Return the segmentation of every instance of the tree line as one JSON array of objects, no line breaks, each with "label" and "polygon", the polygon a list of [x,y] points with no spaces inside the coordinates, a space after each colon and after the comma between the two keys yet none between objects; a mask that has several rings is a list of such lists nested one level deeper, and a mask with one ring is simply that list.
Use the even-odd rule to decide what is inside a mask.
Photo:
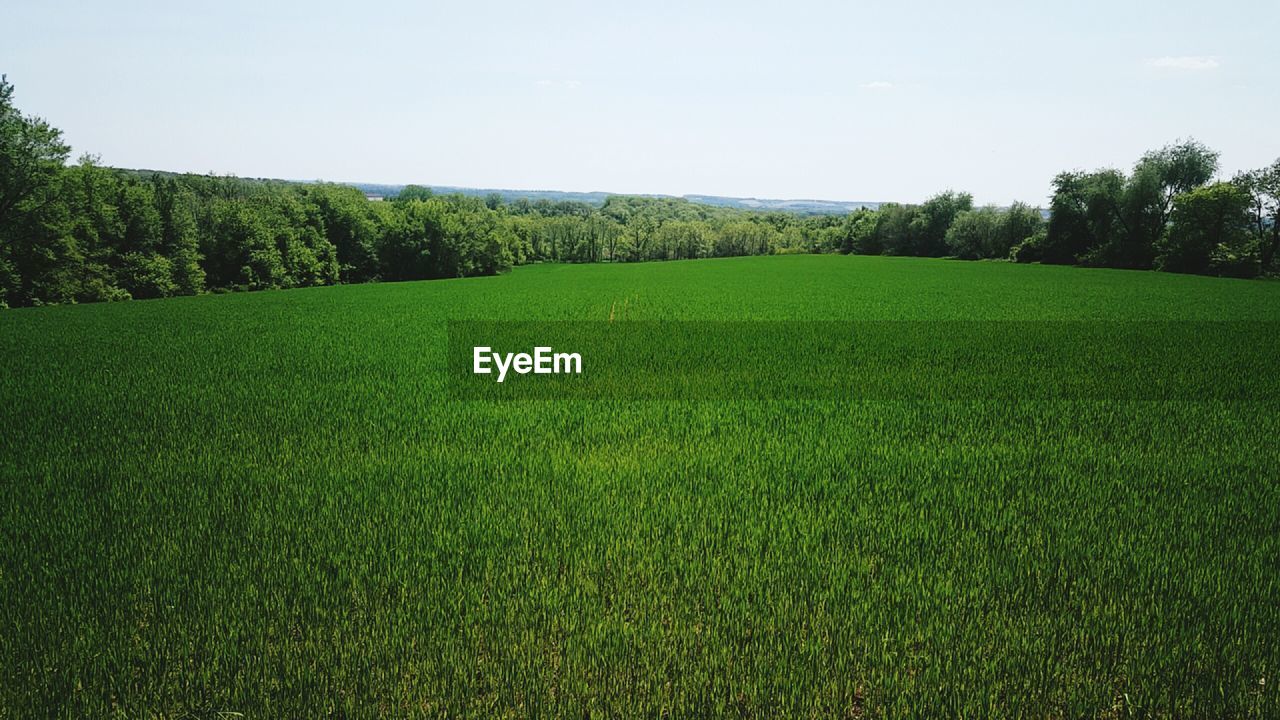
[{"label": "tree line", "polygon": [[1280,240],[1280,164],[1215,183],[1218,154],[1191,140],[1143,155],[1129,175],[1112,169],[1063,173],[1055,177],[1047,222],[1041,210],[1017,202],[1010,208],[974,207],[970,194],[947,191],[918,204],[888,204],[843,215],[803,216],[711,206],[674,198],[610,196],[602,204],[436,195],[430,189],[411,185],[386,202],[371,201],[355,188],[327,183],[299,183],[106,168],[87,155],[68,165],[69,148],[55,127],[14,107],[12,84],[0,78],[0,307],[161,297],[223,291],[487,275],[535,262],[622,262],[786,253],[843,253],[1012,260],[1249,276],[1273,272]]}]

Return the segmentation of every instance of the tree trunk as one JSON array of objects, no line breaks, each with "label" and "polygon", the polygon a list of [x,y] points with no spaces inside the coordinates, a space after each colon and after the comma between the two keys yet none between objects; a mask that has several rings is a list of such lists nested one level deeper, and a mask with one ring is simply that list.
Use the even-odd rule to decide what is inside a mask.
[{"label": "tree trunk", "polygon": [[1269,242],[1265,243],[1262,251],[1261,262],[1261,267],[1264,272],[1270,270],[1276,254],[1280,247],[1280,212],[1272,220],[1272,224]]}]

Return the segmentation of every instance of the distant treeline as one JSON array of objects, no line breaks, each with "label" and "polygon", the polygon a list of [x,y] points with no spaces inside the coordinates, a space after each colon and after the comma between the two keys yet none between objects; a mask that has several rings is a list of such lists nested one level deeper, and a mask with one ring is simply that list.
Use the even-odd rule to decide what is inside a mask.
[{"label": "distant treeline", "polygon": [[1280,164],[1216,183],[1217,154],[1191,140],[1144,155],[1129,175],[1113,170],[1063,173],[1055,179],[1049,220],[1030,206],[973,208],[971,195],[947,191],[918,205],[888,204],[843,215],[809,216],[718,207],[672,198],[610,196],[601,204],[435,195],[426,188],[409,186],[387,202],[370,201],[358,190],[346,186],[118,170],[100,166],[88,155],[72,166],[61,133],[43,120],[21,114],[12,104],[13,86],[0,79],[0,307],[161,297],[205,292],[488,275],[533,262],[621,262],[785,253],[852,253],[1011,260],[1248,276],[1273,272],[1280,235]]}]

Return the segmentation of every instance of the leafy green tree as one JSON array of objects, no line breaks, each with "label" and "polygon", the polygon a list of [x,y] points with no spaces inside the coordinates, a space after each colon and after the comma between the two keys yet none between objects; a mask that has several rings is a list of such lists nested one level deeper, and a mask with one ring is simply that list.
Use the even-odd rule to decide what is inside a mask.
[{"label": "leafy green tree", "polygon": [[793,221],[784,231],[780,240],[781,248],[791,252],[801,251],[811,253],[836,252],[840,251],[843,238],[844,224],[844,217],[837,215],[818,215]]},{"label": "leafy green tree", "polygon": [[380,204],[368,202],[361,191],[354,188],[329,184],[321,184],[307,187],[307,199],[317,207],[327,240],[332,244],[340,263],[339,274],[341,282],[353,283],[364,282],[377,277],[378,271],[376,252],[379,241],[380,224],[373,208]]},{"label": "leafy green tree", "polygon": [[215,203],[208,232],[203,236],[202,253],[205,258],[205,271],[211,286],[221,288],[265,289],[284,286],[286,272],[276,243],[259,210],[262,205],[243,200],[220,200]]},{"label": "leafy green tree", "polygon": [[403,188],[396,198],[399,201],[425,200],[434,197],[435,193],[431,188],[415,185],[408,185]]},{"label": "leafy green tree", "polygon": [[711,248],[711,232],[705,222],[689,220],[678,220],[664,224],[658,231],[657,245],[660,259],[688,259],[708,256]]},{"label": "leafy green tree", "polygon": [[1157,248],[1168,229],[1175,197],[1208,183],[1217,169],[1217,153],[1193,140],[1186,140],[1144,154],[1129,177],[1115,170],[1103,170],[1091,173],[1062,173],[1055,180],[1048,233],[1037,249],[1045,263],[1075,263],[1122,268],[1150,268],[1156,256]]},{"label": "leafy green tree", "polygon": [[733,256],[771,254],[776,247],[777,231],[771,224],[741,220],[727,223],[720,228],[713,242],[713,254],[720,257]]},{"label": "leafy green tree", "polygon": [[1034,208],[1024,203],[1016,202],[1002,213],[999,232],[992,245],[985,248],[985,258],[1008,258],[1015,247],[1043,232],[1045,225],[1045,221],[1039,208]]},{"label": "leafy green tree", "polygon": [[1242,174],[1233,181],[1249,194],[1251,228],[1259,248],[1261,270],[1268,272],[1274,271],[1280,246],[1280,158],[1269,167]]},{"label": "leafy green tree", "polygon": [[975,210],[961,211],[955,218],[946,234],[945,239],[951,254],[961,259],[971,260],[992,257],[992,247],[996,245],[1001,235],[1001,214],[995,207],[989,206]]},{"label": "leafy green tree", "polygon": [[171,296],[179,289],[174,281],[174,266],[172,261],[163,254],[164,228],[154,186],[131,177],[116,177],[119,189],[114,203],[121,230],[120,238],[112,238],[113,245],[107,249],[106,262],[117,267],[117,284],[134,298],[151,298]]},{"label": "leafy green tree", "polygon": [[163,229],[154,186],[150,183],[142,182],[132,176],[117,177],[118,195],[115,199],[116,213],[120,220],[122,232],[117,249],[120,253],[131,252],[158,252],[161,248],[163,237]]},{"label": "leafy green tree", "polygon": [[876,215],[876,223],[873,235],[865,245],[873,248],[877,247],[881,249],[881,253],[889,255],[912,255],[921,244],[916,240],[916,232],[926,224],[918,219],[920,212],[919,206],[890,203],[882,204]]},{"label": "leafy green tree", "polygon": [[170,261],[172,269],[173,294],[192,295],[202,292],[205,286],[205,272],[201,265],[202,257],[199,252],[198,228],[196,211],[197,201],[192,191],[173,180],[164,180],[157,185],[156,198],[162,226],[162,252]]},{"label": "leafy green tree", "polygon": [[1054,192],[1050,204],[1050,217],[1045,238],[1039,249],[1042,262],[1054,264],[1077,264],[1095,250],[1113,243],[1122,230],[1120,211],[1125,185],[1125,176],[1116,170],[1103,170],[1092,173],[1067,172],[1059,174],[1053,181]]},{"label": "leafy green tree", "polygon": [[946,239],[950,252],[961,259],[1003,259],[1009,257],[1013,248],[1039,232],[1043,224],[1039,211],[1021,203],[1015,203],[1011,208],[1003,210],[991,206],[959,213],[947,232]]},{"label": "leafy green tree", "polygon": [[633,214],[625,226],[626,230],[626,247],[628,251],[626,259],[634,261],[649,259],[652,244],[662,221],[655,218],[653,212],[638,212]]},{"label": "leafy green tree", "polygon": [[452,202],[444,203],[434,201],[426,204],[434,206],[436,220],[441,230],[432,240],[433,261],[428,277],[435,278],[463,277],[495,274],[509,269],[511,264],[509,250],[511,239],[505,235],[506,229],[499,216],[482,204],[459,198]]},{"label": "leafy green tree", "polygon": [[38,117],[23,115],[13,104],[14,87],[5,76],[0,75],[0,237],[12,224],[17,214],[49,201],[53,182],[62,169],[70,151],[69,147],[62,141],[61,132]]},{"label": "leafy green tree", "polygon": [[1157,247],[1168,228],[1175,198],[1207,183],[1217,170],[1218,153],[1193,140],[1186,140],[1147,153],[1136,163],[1133,173],[1127,180],[1113,210],[1119,231],[1111,235],[1107,241],[1096,246],[1082,258],[1085,263],[1100,266],[1143,269],[1152,267]]},{"label": "leafy green tree", "polygon": [[1187,193],[1208,183],[1217,171],[1219,154],[1193,139],[1175,143],[1145,154],[1136,165],[1134,177],[1149,177],[1155,188],[1155,196],[1150,205],[1141,209],[1153,215],[1152,227],[1148,228],[1149,238],[1153,243],[1168,225],[1173,211],[1175,198],[1180,194]]},{"label": "leafy green tree", "polygon": [[48,228],[61,236],[62,241],[49,245],[62,251],[60,271],[53,276],[58,279],[42,290],[42,299],[71,295],[79,302],[90,302],[128,299],[131,295],[123,285],[122,254],[128,251],[128,224],[121,214],[140,208],[121,208],[125,195],[121,178],[115,171],[98,165],[96,158],[84,154],[78,164],[62,172],[60,204],[70,213],[66,222]]},{"label": "leafy green tree", "polygon": [[940,257],[947,254],[946,234],[952,223],[958,214],[972,209],[972,196],[967,193],[959,193],[949,190],[929,198],[921,205],[919,211],[912,220],[910,231],[903,252],[893,253],[929,257]]},{"label": "leafy green tree", "polygon": [[1256,245],[1250,232],[1249,209],[1252,200],[1248,192],[1236,184],[1224,182],[1190,191],[1176,196],[1171,217],[1172,223],[1169,231],[1159,244],[1156,264],[1159,269],[1177,272],[1200,273],[1212,270],[1226,274],[1256,274]]},{"label": "leafy green tree", "polygon": [[1047,228],[1042,225],[1040,229],[1019,243],[1013,246],[1008,258],[1019,263],[1042,262],[1043,254],[1047,239]]},{"label": "leafy green tree", "polygon": [[139,299],[165,297],[177,294],[178,287],[174,280],[174,264],[167,258],[155,252],[129,252],[121,256],[120,285],[133,298]]},{"label": "leafy green tree", "polygon": [[407,280],[422,279],[437,276],[432,266],[439,261],[435,256],[442,244],[443,229],[436,202],[415,200],[403,203],[403,207],[394,217],[392,225],[383,233],[378,253],[381,276],[387,280]]},{"label": "leafy green tree", "polygon": [[266,224],[278,250],[284,271],[280,281],[282,287],[300,287],[333,284],[339,280],[340,266],[335,248],[324,235],[322,222],[317,208],[303,202],[294,195],[284,194],[274,199],[269,209],[263,213]]},{"label": "leafy green tree", "polygon": [[840,227],[839,236],[839,251],[845,253],[853,253],[867,255],[878,255],[884,252],[884,247],[877,233],[877,228],[879,212],[865,208],[860,209],[846,216],[844,221]]},{"label": "leafy green tree", "polygon": [[[13,104],[14,88],[5,75],[0,77],[0,304],[29,305],[45,293],[36,286],[50,281],[52,272],[60,262],[56,258],[74,254],[74,249],[65,247],[66,239],[61,233],[48,227],[61,213],[61,209],[48,207],[56,200],[59,176],[70,151],[59,131],[40,118],[22,114]],[[65,282],[58,282],[57,295],[64,298]],[[38,281],[31,273],[41,275]]]}]

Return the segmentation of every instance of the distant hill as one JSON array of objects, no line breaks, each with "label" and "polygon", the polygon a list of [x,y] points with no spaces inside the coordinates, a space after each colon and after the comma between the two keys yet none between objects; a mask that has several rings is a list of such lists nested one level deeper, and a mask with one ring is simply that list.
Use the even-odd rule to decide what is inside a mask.
[{"label": "distant hill", "polygon": [[701,195],[686,195],[682,197],[692,202],[711,205],[749,209],[790,212],[800,214],[843,214],[865,208],[870,209],[878,209],[881,203],[864,201],[833,201],[809,199],[791,199],[785,200],[775,199],[741,198]]},{"label": "distant hill", "polygon": [[[430,185],[419,185],[441,195],[456,194],[481,198],[497,193],[506,204],[522,199],[532,202],[543,200],[551,202],[569,201],[586,203],[599,206],[610,196],[625,196],[681,199],[694,203],[720,207],[767,212],[784,212],[799,215],[843,215],[863,208],[877,210],[885,202],[873,201],[835,201],[811,199],[782,199],[744,198],[708,195],[688,194],[680,196],[663,194],[559,191],[555,190],[522,190]],[[348,182],[336,183],[355,188],[369,196],[386,199],[395,198],[407,185],[397,184]],[[145,175],[166,176],[180,174],[167,171],[120,168],[125,171]],[[241,177],[266,182],[304,183],[321,181],[308,181]],[[1051,213],[1046,209],[1040,209],[1041,215],[1047,220]]]},{"label": "distant hill", "polygon": [[[583,192],[544,190],[520,190],[431,185],[422,185],[437,194],[457,194],[480,197],[497,194],[507,203],[522,199],[534,202],[541,200],[553,202],[568,201],[602,205],[608,197],[619,195],[665,198],[681,198],[690,202],[714,206],[748,210],[785,212],[800,215],[843,215],[863,208],[878,209],[882,202],[858,201],[833,201],[810,199],[779,199],[741,198],[707,195],[626,194],[599,191]],[[406,185],[396,184],[342,182],[336,183],[356,188],[368,195],[389,199],[397,196]],[[121,169],[142,175],[170,176],[178,173],[146,169]],[[265,178],[241,178],[272,182],[314,182]]]},{"label": "distant hill", "polygon": [[[861,208],[877,209],[881,203],[861,201],[832,201],[805,199],[782,200],[778,199],[741,198],[706,195],[689,195],[679,196],[655,194],[639,194],[645,197],[680,197],[691,202],[715,206],[764,211],[778,211],[806,215],[829,214],[845,214]],[[609,196],[623,194],[596,191],[584,192],[541,190],[520,190],[427,185],[436,194],[457,194],[482,197],[494,194],[501,196],[506,203],[525,198],[533,202],[540,200],[582,202],[597,205],[603,204]],[[366,194],[389,198],[394,197],[406,186],[372,183],[342,183],[359,189]]]}]

